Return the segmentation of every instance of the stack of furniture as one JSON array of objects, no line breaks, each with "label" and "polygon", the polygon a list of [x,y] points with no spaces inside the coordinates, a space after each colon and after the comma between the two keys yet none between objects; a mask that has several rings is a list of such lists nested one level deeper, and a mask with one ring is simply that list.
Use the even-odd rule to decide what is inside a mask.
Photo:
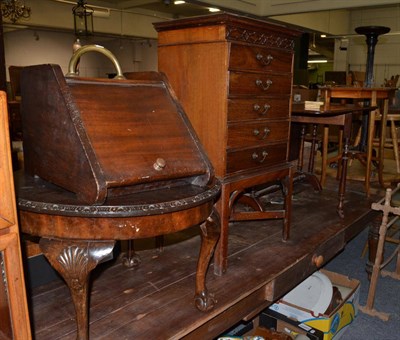
[{"label": "stack of furniture", "polygon": [[[89,301],[90,273],[100,263],[110,258],[116,240],[127,240],[152,237],[172,233],[198,225],[202,241],[197,267],[193,302],[200,311],[207,311],[213,308],[216,301],[206,287],[205,278],[210,259],[219,236],[219,218],[213,208],[221,186],[215,178],[213,169],[183,111],[164,76],[156,72],[140,73],[136,79],[124,80],[114,55],[97,46],[90,45],[76,51],[71,59],[69,76],[65,78],[58,65],[37,65],[24,68],[21,81],[25,171],[18,174],[16,184],[22,232],[40,237],[40,248],[50,263],[64,278],[71,292],[76,314],[78,339],[89,339],[88,313]],[[110,57],[118,67],[117,79],[80,78],[73,71],[80,56],[87,51],[98,51]]]},{"label": "stack of furniture", "polygon": [[[293,51],[296,38],[300,32],[263,21],[223,13],[221,14],[156,23],[155,27],[158,32],[158,70],[165,73],[191,121],[214,166],[217,175],[222,182],[222,193],[217,205],[221,218],[221,234],[215,257],[215,272],[221,275],[227,268],[228,240],[228,225],[230,221],[269,219],[274,218],[283,219],[283,239],[287,240],[289,236],[292,184],[292,167],[288,160],[288,153],[292,80]],[[285,198],[283,209],[266,211],[252,192],[252,187],[278,182],[283,186]],[[234,206],[239,200],[253,207],[254,211],[239,212],[234,210]]]}]

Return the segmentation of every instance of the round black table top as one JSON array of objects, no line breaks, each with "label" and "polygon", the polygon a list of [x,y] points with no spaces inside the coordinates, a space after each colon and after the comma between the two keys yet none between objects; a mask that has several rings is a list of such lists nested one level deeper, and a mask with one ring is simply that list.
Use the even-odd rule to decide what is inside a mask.
[{"label": "round black table top", "polygon": [[34,177],[26,174],[22,171],[17,171],[14,176],[16,185],[16,191],[17,201],[19,209],[32,212],[68,216],[91,217],[124,217],[147,216],[159,214],[163,214],[191,208],[216,199],[220,191],[221,187],[219,181],[215,181],[205,188],[181,181],[161,188],[149,188],[149,190],[126,194],[109,198],[101,205],[90,205],[80,202],[75,194],[60,187],[52,184],[38,177]]},{"label": "round black table top", "polygon": [[356,33],[366,35],[380,35],[388,33],[390,30],[390,28],[389,27],[381,26],[362,26],[355,28]]}]

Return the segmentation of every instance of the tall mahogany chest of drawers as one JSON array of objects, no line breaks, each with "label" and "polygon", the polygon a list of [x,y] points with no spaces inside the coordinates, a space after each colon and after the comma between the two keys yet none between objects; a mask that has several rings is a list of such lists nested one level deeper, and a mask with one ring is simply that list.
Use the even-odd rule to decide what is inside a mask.
[{"label": "tall mahogany chest of drawers", "polygon": [[[283,240],[289,237],[292,184],[292,169],[288,159],[288,152],[294,40],[301,33],[282,26],[235,15],[223,13],[215,15],[174,20],[154,24],[158,34],[158,63],[159,71],[164,72],[167,76],[208,154],[218,176],[222,182],[222,193],[217,205],[221,218],[221,234],[215,257],[215,273],[221,274],[227,269],[228,239],[228,221],[283,218]],[[283,210],[265,210],[254,195],[253,187],[276,181],[282,184],[285,198]],[[239,200],[250,205],[254,211],[241,211],[233,208],[234,203]]]}]

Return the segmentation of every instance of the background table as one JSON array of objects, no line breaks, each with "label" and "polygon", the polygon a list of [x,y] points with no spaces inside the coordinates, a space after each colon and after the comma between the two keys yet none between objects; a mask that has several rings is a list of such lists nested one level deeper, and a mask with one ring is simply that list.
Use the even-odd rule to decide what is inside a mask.
[{"label": "background table", "polygon": [[[383,173],[384,148],[386,132],[386,126],[389,98],[395,89],[389,88],[378,88],[356,87],[338,87],[326,87],[321,89],[321,95],[326,105],[330,104],[332,99],[346,99],[355,101],[366,100],[366,106],[372,106],[377,107],[373,110],[366,110],[368,113],[365,120],[368,124],[363,124],[362,138],[360,144],[360,151],[366,151],[366,164],[365,185],[365,189],[367,196],[369,195],[372,157],[373,143],[375,127],[375,118],[379,107],[382,115],[381,123],[381,127],[379,135],[379,145],[377,161],[378,161],[378,171],[379,181],[382,187],[384,188]],[[379,99],[384,102],[379,106],[378,103]]]},{"label": "background table", "polygon": [[[342,217],[344,216],[343,208],[345,191],[346,186],[347,168],[349,148],[349,141],[351,136],[352,114],[356,112],[370,111],[375,109],[377,107],[364,107],[353,105],[336,105],[327,103],[321,106],[319,110],[306,110],[304,102],[303,104],[294,104],[292,107],[292,115],[291,119],[292,123],[311,124],[313,125],[313,135],[311,149],[311,154],[309,168],[309,173],[312,173],[314,168],[314,153],[316,141],[316,129],[318,124],[331,125],[337,125],[343,127],[343,142],[344,146],[341,161],[339,188],[339,202],[337,208],[338,215]],[[301,135],[298,169],[301,173],[302,172],[304,140],[304,129]],[[322,153],[324,156],[321,162],[326,162],[326,153],[324,149]],[[316,177],[314,181],[318,181]]]}]

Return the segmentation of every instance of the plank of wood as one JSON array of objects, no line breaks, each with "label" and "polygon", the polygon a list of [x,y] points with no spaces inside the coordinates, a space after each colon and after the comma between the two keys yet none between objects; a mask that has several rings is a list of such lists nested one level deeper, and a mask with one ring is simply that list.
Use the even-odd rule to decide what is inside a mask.
[{"label": "plank of wood", "polygon": [[[193,228],[189,238],[179,234],[173,235],[161,253],[156,248],[139,251],[142,261],[138,268],[126,269],[117,261],[100,265],[93,273],[90,310],[90,336],[94,339],[118,338],[123,339],[212,339],[242,319],[251,316],[269,305],[271,299],[283,294],[316,269],[312,262],[313,254],[323,249],[327,261],[341,249],[349,239],[364,228],[371,217],[369,213],[370,202],[363,193],[348,191],[346,196],[345,217],[342,221],[336,214],[336,193],[333,189],[316,192],[309,189],[295,193],[293,204],[292,238],[286,242],[281,241],[281,221],[266,221],[236,222],[230,224],[229,255],[229,265],[227,273],[220,277],[214,276],[212,265],[206,279],[209,290],[215,294],[217,301],[216,308],[208,313],[199,312],[193,304],[195,270],[200,240]],[[57,339],[74,339],[76,335],[72,304],[67,288],[61,283],[50,287],[47,293],[44,286],[35,291],[32,301],[36,340]],[[319,209],[309,209],[314,206]]]}]

